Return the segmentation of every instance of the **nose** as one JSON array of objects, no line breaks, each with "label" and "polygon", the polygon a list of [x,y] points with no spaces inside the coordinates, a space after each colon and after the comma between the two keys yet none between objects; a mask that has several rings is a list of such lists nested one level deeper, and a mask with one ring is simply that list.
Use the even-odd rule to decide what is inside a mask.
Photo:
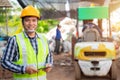
[{"label": "nose", "polygon": [[29,25],[33,25],[34,22],[31,20],[29,21]]}]

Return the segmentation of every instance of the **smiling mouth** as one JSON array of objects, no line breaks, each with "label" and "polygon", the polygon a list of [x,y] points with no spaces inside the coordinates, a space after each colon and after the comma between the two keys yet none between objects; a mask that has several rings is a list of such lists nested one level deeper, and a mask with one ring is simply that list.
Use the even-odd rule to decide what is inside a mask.
[{"label": "smiling mouth", "polygon": [[35,30],[25,30],[28,32],[35,32]]}]

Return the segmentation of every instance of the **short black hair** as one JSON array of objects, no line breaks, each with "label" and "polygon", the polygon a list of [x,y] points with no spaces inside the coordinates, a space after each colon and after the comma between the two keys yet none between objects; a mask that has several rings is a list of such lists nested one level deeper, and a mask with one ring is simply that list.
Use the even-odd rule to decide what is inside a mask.
[{"label": "short black hair", "polygon": [[58,28],[62,26],[60,25],[59,23],[57,26]]}]

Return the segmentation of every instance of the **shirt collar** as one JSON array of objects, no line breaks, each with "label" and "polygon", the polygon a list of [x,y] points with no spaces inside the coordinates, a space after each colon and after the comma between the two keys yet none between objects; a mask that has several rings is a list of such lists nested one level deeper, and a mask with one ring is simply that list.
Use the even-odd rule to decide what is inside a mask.
[{"label": "shirt collar", "polygon": [[[25,37],[28,38],[30,38],[25,31],[23,32]],[[36,36],[35,34],[35,38],[38,38],[38,33],[35,32]]]}]

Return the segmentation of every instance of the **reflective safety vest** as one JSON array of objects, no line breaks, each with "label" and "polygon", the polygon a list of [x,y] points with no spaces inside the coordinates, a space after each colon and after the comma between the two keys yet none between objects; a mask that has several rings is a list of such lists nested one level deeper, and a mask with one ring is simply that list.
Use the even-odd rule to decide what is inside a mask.
[{"label": "reflective safety vest", "polygon": [[23,32],[17,35],[16,36],[17,43],[19,48],[19,53],[20,57],[18,61],[14,63],[17,64],[18,64],[22,66],[22,65],[26,66],[30,65],[36,67],[36,68],[41,70],[37,71],[39,72],[35,74],[26,74],[28,73],[22,74],[14,73],[14,79],[17,80],[46,80],[46,72],[44,70],[40,69],[40,68],[44,68],[45,67],[46,59],[47,56],[49,52],[47,41],[43,35],[39,34],[38,33],[39,38],[37,38],[38,50],[38,54],[36,54],[29,40],[29,38],[25,37],[24,33]]}]

